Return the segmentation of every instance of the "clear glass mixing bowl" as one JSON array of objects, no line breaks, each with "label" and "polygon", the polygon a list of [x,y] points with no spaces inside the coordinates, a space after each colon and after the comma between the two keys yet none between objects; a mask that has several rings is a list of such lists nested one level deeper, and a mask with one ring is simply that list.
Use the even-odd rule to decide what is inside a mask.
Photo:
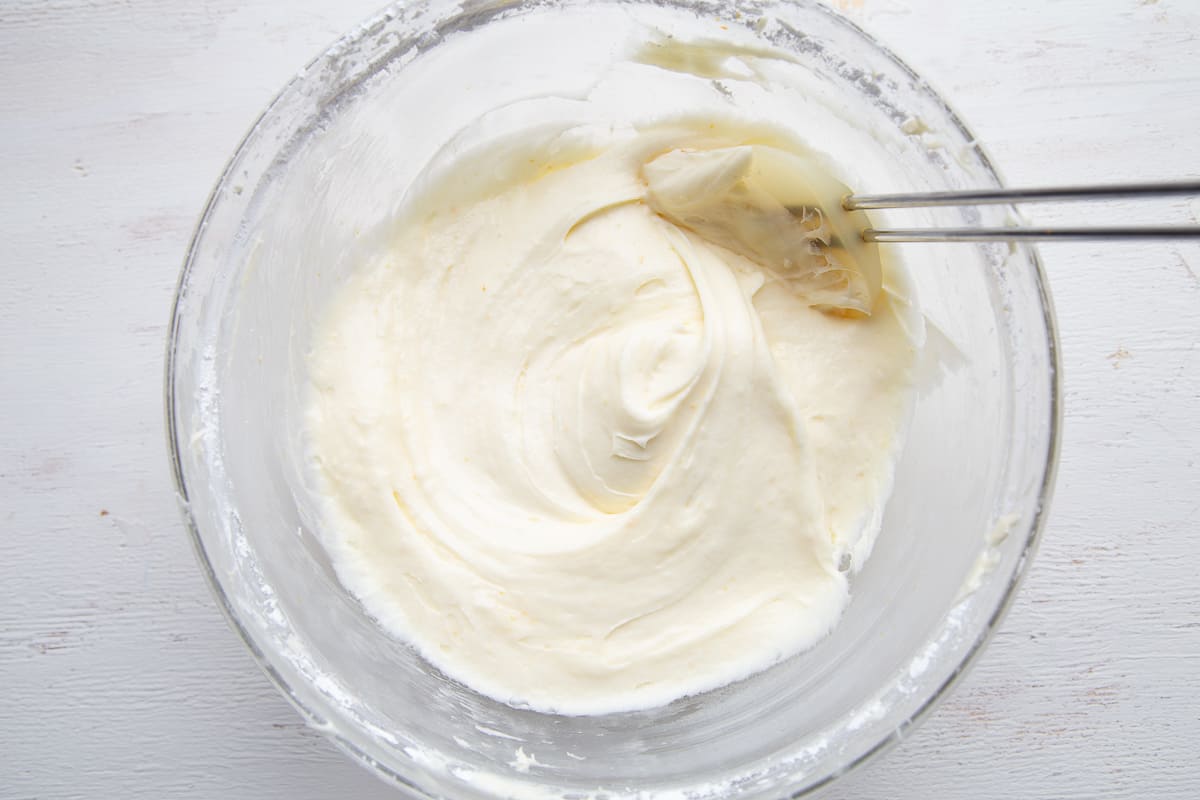
[{"label": "clear glass mixing bowl", "polygon": [[[316,517],[297,456],[305,353],[313,315],[342,275],[382,241],[398,195],[439,145],[483,112],[549,91],[587,94],[624,42],[651,28],[685,39],[729,38],[790,53],[770,93],[743,82],[650,71],[647,82],[689,80],[688,88],[656,96],[668,110],[729,101],[770,114],[822,149],[891,163],[890,185],[855,186],[861,191],[931,190],[998,185],[998,177],[974,139],[940,97],[898,59],[851,24],[815,2],[432,2],[398,4],[346,37],[292,81],[258,121],[222,175],[198,227],[180,282],[171,330],[166,385],[169,442],[178,488],[203,568],[232,623],[284,694],[341,748],[415,794],[427,797],[783,797],[818,788],[899,738],[958,678],[992,633],[1033,553],[1053,479],[1060,423],[1056,337],[1044,275],[1032,248],[923,244],[911,278],[929,324],[916,409],[877,547],[852,584],[853,599],[836,631],[813,649],[739,683],[650,711],[575,718],[515,709],[484,697],[438,673],[369,618],[339,583],[317,538]],[[1009,209],[919,211],[903,220],[911,224],[1003,224]],[[381,155],[371,171],[343,162],[344,136],[373,137]],[[316,247],[296,252],[295,225],[321,232]],[[350,197],[375,215],[344,213]]]}]

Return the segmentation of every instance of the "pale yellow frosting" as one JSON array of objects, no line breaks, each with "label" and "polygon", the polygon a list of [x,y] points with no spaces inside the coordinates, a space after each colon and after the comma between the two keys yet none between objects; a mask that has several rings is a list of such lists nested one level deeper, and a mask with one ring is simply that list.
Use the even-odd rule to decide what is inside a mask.
[{"label": "pale yellow frosting", "polygon": [[876,535],[910,398],[918,314],[897,296],[904,277],[859,247],[850,219],[834,214],[804,220],[797,207],[836,204],[841,187],[812,155],[746,130],[698,123],[669,129],[565,132],[548,146],[544,138],[508,139],[469,158],[451,159],[406,204],[390,248],[349,277],[321,320],[312,357],[307,437],[324,503],[325,540],[341,579],[373,615],[447,674],[498,700],[566,713],[596,713],[652,706],[738,679],[812,645],[833,627],[848,599],[848,573],[865,558]]}]

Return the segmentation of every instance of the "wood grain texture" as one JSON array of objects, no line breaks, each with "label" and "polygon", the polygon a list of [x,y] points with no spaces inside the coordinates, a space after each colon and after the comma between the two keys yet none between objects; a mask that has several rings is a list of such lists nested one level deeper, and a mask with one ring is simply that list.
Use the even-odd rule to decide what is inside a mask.
[{"label": "wood grain texture", "polygon": [[[0,798],[390,798],[398,795],[301,724],[222,620],[199,573],[174,504],[163,441],[161,367],[171,295],[192,226],[222,165],[261,108],[297,69],[380,5],[378,0],[244,0],[89,2],[82,0],[10,0],[0,7],[0,244],[5,264],[0,273],[0,520]],[[1067,411],[1059,488],[1042,551],[996,641],[957,692],[902,746],[839,784],[831,796],[850,798],[1200,797],[1200,585],[1196,578],[1200,477],[1200,245],[1044,245],[1062,329]],[[1200,175],[1200,6],[1190,0],[1059,0],[1055,2],[837,0],[834,4],[889,45],[953,101],[1012,184],[1062,183]],[[1113,219],[1149,219],[1139,205],[1107,205]],[[1044,222],[1068,222],[1078,210],[1050,207],[1035,213]],[[1200,206],[1170,205],[1177,221],[1200,215]]]}]

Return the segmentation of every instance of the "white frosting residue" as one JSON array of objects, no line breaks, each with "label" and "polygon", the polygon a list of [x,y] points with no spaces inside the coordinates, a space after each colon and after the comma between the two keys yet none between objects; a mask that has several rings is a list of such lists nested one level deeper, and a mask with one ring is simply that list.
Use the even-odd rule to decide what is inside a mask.
[{"label": "white frosting residue", "polygon": [[956,598],[955,603],[961,602],[982,587],[984,580],[999,563],[1002,555],[998,548],[1007,538],[1020,516],[1014,514],[1006,514],[997,518],[984,537],[984,547],[968,572]]},{"label": "white frosting residue", "polygon": [[528,773],[533,766],[545,766],[538,762],[534,754],[527,754],[522,747],[518,747],[515,753],[513,761],[510,762],[510,766],[519,773]]}]

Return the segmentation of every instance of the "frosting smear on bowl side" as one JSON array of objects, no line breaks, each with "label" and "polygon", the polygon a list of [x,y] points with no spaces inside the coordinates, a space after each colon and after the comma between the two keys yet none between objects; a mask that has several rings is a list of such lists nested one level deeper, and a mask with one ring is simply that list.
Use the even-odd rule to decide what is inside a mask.
[{"label": "frosting smear on bowl side", "polygon": [[449,676],[503,702],[567,714],[593,714],[651,707],[737,680],[813,645],[833,627],[848,600],[847,575],[865,560],[878,529],[911,400],[919,314],[906,300],[904,273],[859,241],[857,220],[835,210],[848,190],[804,147],[759,129],[705,119],[640,129],[580,127],[509,135],[469,155],[441,159],[406,202],[389,247],[349,277],[321,317],[314,339],[306,437],[323,506],[326,543],[340,578],[371,614]]}]

